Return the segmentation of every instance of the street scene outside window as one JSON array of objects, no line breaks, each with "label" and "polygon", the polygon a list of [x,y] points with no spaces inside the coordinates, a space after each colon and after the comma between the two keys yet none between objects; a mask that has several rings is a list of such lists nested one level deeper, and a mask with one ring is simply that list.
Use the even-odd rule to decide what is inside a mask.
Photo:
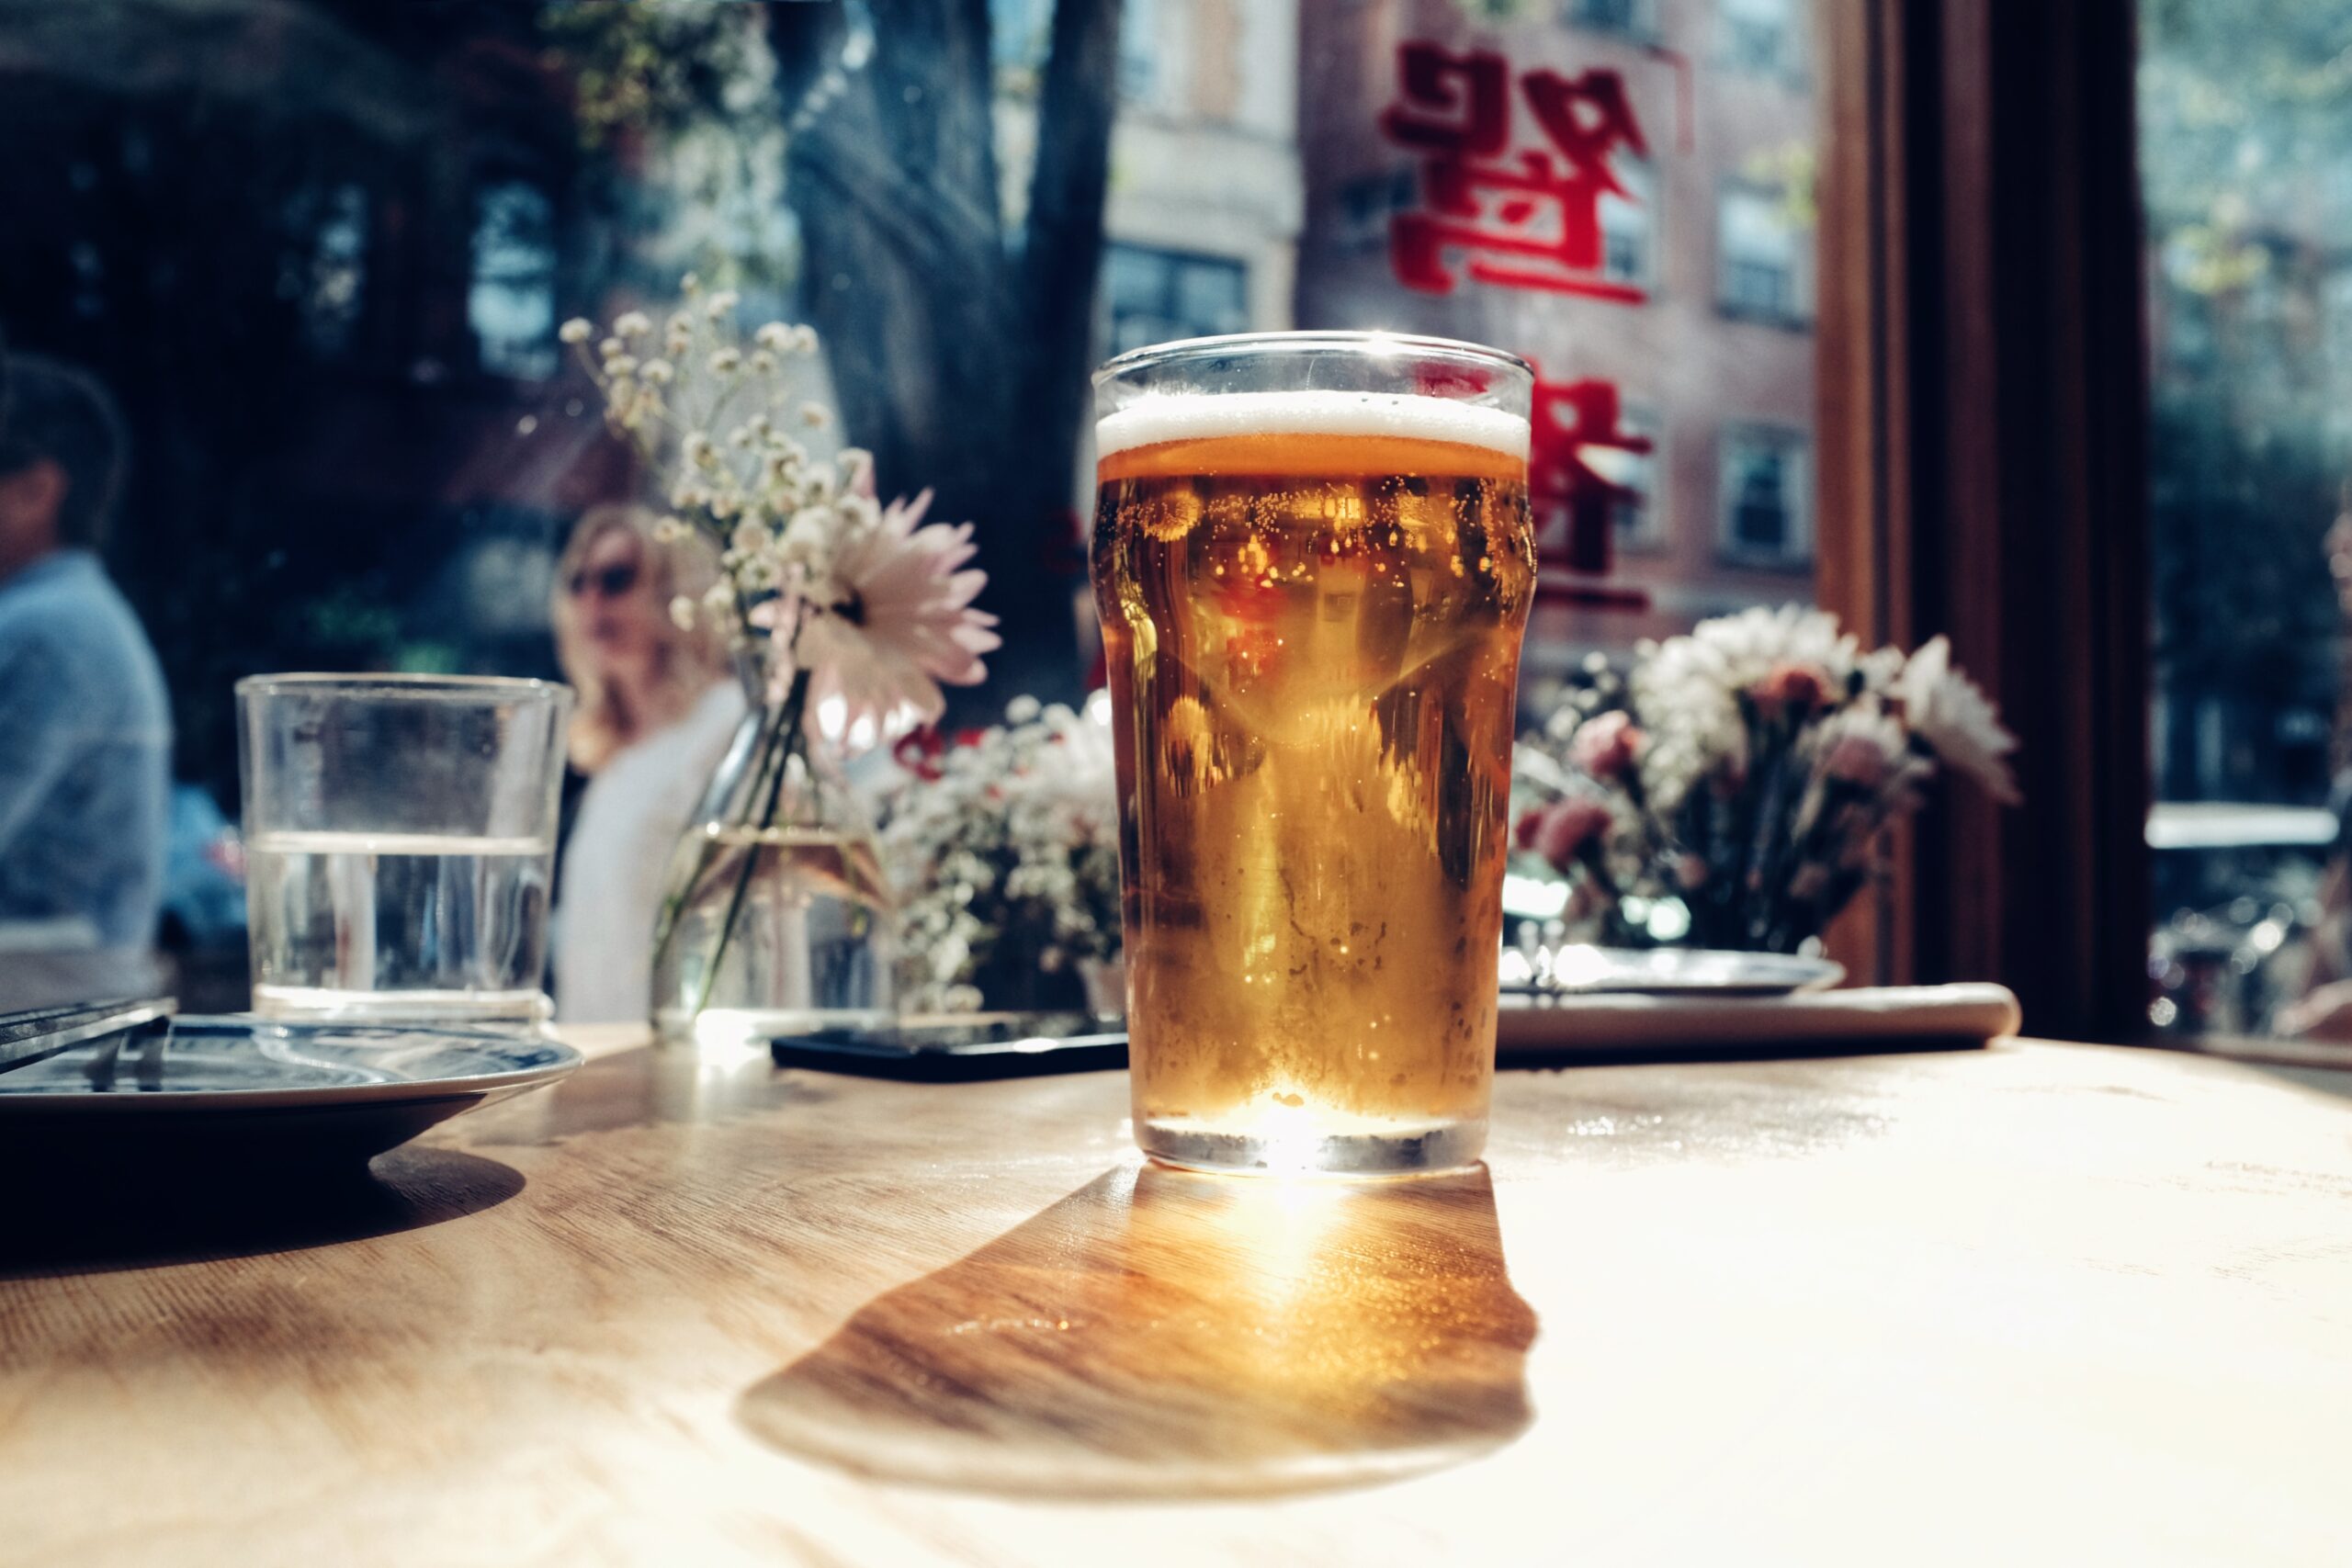
[{"label": "street scene outside window", "polygon": [[2267,0],[2231,6],[2142,0],[2139,113],[2150,301],[2153,607],[2150,852],[2154,886],[2148,1017],[2163,1032],[2352,1040],[2352,690],[2345,634],[2352,603],[2352,276],[2345,260],[2352,222],[2345,129],[2352,100],[2340,63],[2352,8],[2337,0]]},{"label": "street scene outside window", "polygon": [[[1492,343],[1538,367],[1534,482],[1542,570],[1521,697],[1534,714],[1589,660],[1748,606],[1811,601],[1814,180],[1820,135],[1810,7],[1792,0],[993,0],[985,7],[846,4],[223,5],[197,30],[170,7],[98,0],[8,17],[0,118],[18,144],[56,150],[1,170],[0,323],[10,349],[78,368],[121,421],[125,472],[102,562],[164,671],[170,728],[164,891],[142,915],[198,976],[241,967],[231,683],[251,671],[298,668],[560,675],[554,604],[584,584],[577,652],[662,644],[622,613],[687,566],[610,506],[635,494],[634,463],[557,333],[563,320],[662,307],[688,270],[739,297],[746,318],[811,321],[823,342],[804,390],[834,414],[806,446],[870,449],[883,495],[933,491],[933,518],[972,522],[1005,645],[951,721],[990,722],[1014,692],[1075,700],[1100,674],[1080,525],[1092,505],[1086,371],[1108,354],[1177,337],[1295,328],[1385,329]],[[653,683],[645,697],[684,724],[694,695]],[[666,670],[704,667],[676,649],[646,655]]]}]

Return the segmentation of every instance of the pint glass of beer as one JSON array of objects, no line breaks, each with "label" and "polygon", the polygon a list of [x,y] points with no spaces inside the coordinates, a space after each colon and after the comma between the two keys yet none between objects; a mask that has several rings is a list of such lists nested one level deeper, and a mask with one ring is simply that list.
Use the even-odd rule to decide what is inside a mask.
[{"label": "pint glass of beer", "polygon": [[1283,333],[1193,340],[1130,352],[1097,372],[1099,493],[1091,566],[1106,649],[1122,798],[1123,898],[1135,1134],[1146,1153],[1170,1164],[1225,1171],[1410,1173],[1467,1165],[1483,1147],[1495,1055],[1497,985],[1517,667],[1537,570],[1527,491],[1532,371],[1516,356],[1467,344],[1381,334]]}]

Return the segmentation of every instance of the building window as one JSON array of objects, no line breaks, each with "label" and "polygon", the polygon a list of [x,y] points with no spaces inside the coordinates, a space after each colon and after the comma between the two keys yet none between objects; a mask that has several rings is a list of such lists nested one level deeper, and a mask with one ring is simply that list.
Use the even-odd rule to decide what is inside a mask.
[{"label": "building window", "polygon": [[1656,0],[1569,0],[1564,9],[1564,17],[1569,24],[1592,30],[1646,39],[1657,36]]},{"label": "building window", "polygon": [[1603,242],[1603,273],[1609,280],[1647,286],[1652,278],[1657,212],[1657,181],[1648,162],[1626,157],[1616,162],[1613,169],[1628,194],[1625,197],[1604,194],[1598,207]]},{"label": "building window", "polygon": [[1731,69],[1764,75],[1792,75],[1797,70],[1794,27],[1790,0],[1719,0],[1720,52],[1723,62]]},{"label": "building window", "polygon": [[[1391,218],[1396,213],[1413,210],[1419,204],[1419,174],[1413,167],[1406,167],[1358,176],[1340,184],[1337,192],[1340,218],[1336,231],[1340,245],[1351,250],[1385,250],[1389,244]],[[1603,220],[1606,228],[1608,203],[1604,201]]]},{"label": "building window", "polygon": [[1807,315],[1802,236],[1789,215],[1786,199],[1779,193],[1738,185],[1724,190],[1719,206],[1719,303],[1727,314],[1788,323],[1802,323]]},{"label": "building window", "polygon": [[313,352],[327,358],[350,353],[364,310],[368,253],[368,205],[367,194],[360,186],[348,182],[304,193],[290,214],[300,253],[291,270],[281,279],[281,290],[298,300],[305,339]]},{"label": "building window", "polygon": [[1668,541],[1664,498],[1657,485],[1658,475],[1666,471],[1663,424],[1655,409],[1630,405],[1621,412],[1619,427],[1633,434],[1648,437],[1653,445],[1646,454],[1595,447],[1586,452],[1586,460],[1604,478],[1634,493],[1612,506],[1611,518],[1615,541],[1621,547],[1638,550],[1660,547]]},{"label": "building window", "polygon": [[1114,354],[1160,342],[1245,331],[1250,326],[1247,267],[1239,261],[1115,243],[1105,248],[1104,290],[1109,314],[1109,352]]},{"label": "building window", "polygon": [[1121,19],[1117,63],[1119,94],[1124,101],[1140,106],[1150,104],[1158,83],[1159,19],[1157,0],[1125,0]]},{"label": "building window", "polygon": [[1802,433],[1770,426],[1726,426],[1721,437],[1720,479],[1723,551],[1726,558],[1745,565],[1801,566],[1810,563],[1812,546],[1808,443]]},{"label": "building window", "polygon": [[542,379],[555,372],[558,363],[555,313],[556,257],[553,205],[545,191],[525,180],[504,180],[483,186],[477,195],[467,319],[476,339],[479,366],[486,373],[522,379]]}]

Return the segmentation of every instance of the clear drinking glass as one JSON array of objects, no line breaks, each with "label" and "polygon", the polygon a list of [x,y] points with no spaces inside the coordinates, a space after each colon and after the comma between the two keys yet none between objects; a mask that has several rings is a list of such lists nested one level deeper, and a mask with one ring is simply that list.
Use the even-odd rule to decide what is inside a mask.
[{"label": "clear drinking glass", "polygon": [[1124,912],[1135,1134],[1146,1153],[1176,1165],[1244,1171],[1411,1172],[1464,1166],[1482,1150],[1493,1070],[1510,770],[1519,656],[1537,572],[1527,491],[1532,371],[1514,355],[1467,344],[1377,334],[1278,333],[1175,343],[1121,355],[1097,372],[1099,487],[1091,566],[1113,690],[1122,798]]},{"label": "clear drinking glass", "polygon": [[544,988],[548,908],[566,724],[573,695],[567,686],[539,681],[426,676],[289,674],[250,677],[237,683],[254,1008],[272,1017],[353,1020],[544,1020],[551,1010]]}]

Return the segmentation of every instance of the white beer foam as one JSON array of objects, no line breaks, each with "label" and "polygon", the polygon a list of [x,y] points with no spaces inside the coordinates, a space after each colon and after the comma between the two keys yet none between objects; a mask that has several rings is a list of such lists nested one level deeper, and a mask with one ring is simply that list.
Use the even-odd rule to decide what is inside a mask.
[{"label": "white beer foam", "polygon": [[1507,411],[1430,396],[1329,390],[1210,394],[1175,393],[1146,398],[1100,419],[1095,428],[1098,457],[1172,441],[1262,434],[1298,434],[1400,437],[1476,446],[1524,460],[1530,453],[1530,427],[1527,419]]}]

